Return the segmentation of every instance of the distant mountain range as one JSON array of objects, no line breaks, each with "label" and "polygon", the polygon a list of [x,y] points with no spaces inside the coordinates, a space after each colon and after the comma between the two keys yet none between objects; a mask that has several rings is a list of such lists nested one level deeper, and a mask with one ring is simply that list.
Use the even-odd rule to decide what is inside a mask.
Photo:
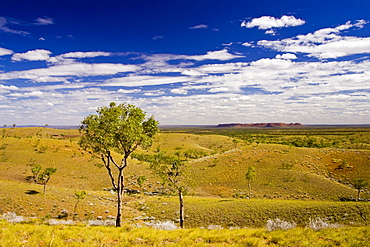
[{"label": "distant mountain range", "polygon": [[219,127],[257,127],[301,127],[304,126],[300,123],[288,123],[290,124],[284,123],[250,123],[246,124],[236,123],[233,123],[229,124],[220,124],[216,126]]}]

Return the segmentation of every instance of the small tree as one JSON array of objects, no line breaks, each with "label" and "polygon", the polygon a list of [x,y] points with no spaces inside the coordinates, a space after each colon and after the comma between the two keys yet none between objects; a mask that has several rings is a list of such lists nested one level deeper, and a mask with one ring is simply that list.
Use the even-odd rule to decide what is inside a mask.
[{"label": "small tree", "polygon": [[[117,209],[116,226],[121,227],[122,201],[124,190],[124,177],[123,170],[128,166],[128,159],[132,152],[140,146],[146,148],[152,145],[154,136],[158,131],[158,123],[152,116],[145,121],[146,114],[139,108],[133,105],[127,104],[123,104],[117,105],[112,101],[109,107],[102,107],[97,110],[97,115],[93,114],[85,117],[80,127],[80,131],[83,135],[79,143],[81,147],[89,151],[96,156],[100,157],[106,168],[113,187],[117,193]],[[117,170],[116,179],[112,171],[112,164]],[[119,154],[120,155],[114,155],[113,151]],[[120,162],[116,161],[120,158]]]},{"label": "small tree", "polygon": [[33,173],[32,178],[34,182],[38,182],[38,176],[42,169],[42,166],[38,164],[31,164],[32,168],[31,169],[32,175]]},{"label": "small tree", "polygon": [[237,148],[237,146],[240,142],[240,140],[235,138],[235,139],[232,140],[234,145],[234,148]]},{"label": "small tree", "polygon": [[83,190],[81,191],[76,191],[75,193],[75,197],[77,200],[77,201],[74,207],[74,214],[73,218],[74,220],[76,216],[76,212],[77,206],[80,201],[81,200],[85,198],[87,193],[85,193],[87,192]]},{"label": "small tree", "polygon": [[184,229],[184,220],[185,216],[184,211],[184,201],[183,197],[187,190],[187,186],[185,172],[186,167],[184,162],[181,161],[178,157],[170,156],[166,156],[161,153],[155,155],[149,160],[150,164],[150,168],[154,174],[158,175],[162,180],[164,185],[167,184],[175,189],[178,195],[179,201],[179,219],[180,227]]},{"label": "small tree", "polygon": [[354,187],[357,191],[358,192],[357,197],[359,200],[360,198],[360,194],[361,190],[365,188],[368,184],[368,180],[367,182],[366,180],[362,178],[359,178],[354,180]]},{"label": "small tree", "polygon": [[142,187],[145,182],[145,181],[149,180],[144,176],[139,176],[137,179],[137,184],[139,185],[140,189],[141,191],[142,189]]},{"label": "small tree", "polygon": [[50,168],[46,168],[41,174],[39,174],[38,178],[38,182],[44,186],[44,196],[46,193],[46,185],[50,179],[51,175],[55,173],[57,170],[57,168],[53,168],[49,167]]},{"label": "small tree", "polygon": [[255,169],[253,166],[249,166],[248,169],[248,170],[245,176],[248,182],[249,197],[250,195],[251,197],[251,181],[255,179],[256,176]]}]

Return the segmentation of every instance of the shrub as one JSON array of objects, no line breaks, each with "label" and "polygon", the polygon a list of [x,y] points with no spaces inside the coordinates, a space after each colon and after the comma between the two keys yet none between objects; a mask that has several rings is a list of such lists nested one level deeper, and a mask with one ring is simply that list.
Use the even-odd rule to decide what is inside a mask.
[{"label": "shrub", "polygon": [[311,219],[310,220],[307,226],[307,227],[316,231],[326,228],[339,228],[340,226],[339,224],[335,224],[329,223],[319,217],[318,217],[314,219],[309,218]]},{"label": "shrub", "polygon": [[268,230],[268,231],[279,230],[286,230],[291,229],[296,227],[296,224],[281,220],[278,218],[277,218],[273,220],[269,219],[266,226]]},{"label": "shrub", "polygon": [[26,221],[26,220],[27,219],[22,216],[17,216],[16,213],[12,212],[8,212],[8,213],[3,214],[0,218],[5,219],[7,222],[12,223],[18,223]]}]

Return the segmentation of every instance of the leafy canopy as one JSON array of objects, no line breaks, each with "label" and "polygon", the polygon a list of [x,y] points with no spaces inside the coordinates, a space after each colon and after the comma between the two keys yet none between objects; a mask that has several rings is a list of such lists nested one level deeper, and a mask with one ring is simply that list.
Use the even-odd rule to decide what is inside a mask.
[{"label": "leafy canopy", "polygon": [[145,113],[139,108],[133,105],[125,104],[116,105],[116,103],[111,102],[109,107],[102,107],[97,110],[97,115],[93,114],[86,117],[82,122],[80,130],[83,134],[80,143],[81,146],[86,149],[90,149],[97,154],[105,154],[111,151],[114,151],[125,156],[126,158],[139,146],[146,148],[152,145],[153,137],[158,131],[158,122],[152,117],[146,120],[145,119]]}]

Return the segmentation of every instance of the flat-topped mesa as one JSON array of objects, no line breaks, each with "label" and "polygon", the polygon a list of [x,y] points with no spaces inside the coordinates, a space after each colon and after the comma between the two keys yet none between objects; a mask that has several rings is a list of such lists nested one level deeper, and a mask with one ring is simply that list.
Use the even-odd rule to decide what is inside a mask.
[{"label": "flat-topped mesa", "polygon": [[299,127],[304,126],[300,123],[288,123],[290,124],[284,123],[250,123],[246,124],[236,123],[232,123],[228,124],[218,124],[217,128],[218,127],[237,127],[241,128],[248,127]]}]

